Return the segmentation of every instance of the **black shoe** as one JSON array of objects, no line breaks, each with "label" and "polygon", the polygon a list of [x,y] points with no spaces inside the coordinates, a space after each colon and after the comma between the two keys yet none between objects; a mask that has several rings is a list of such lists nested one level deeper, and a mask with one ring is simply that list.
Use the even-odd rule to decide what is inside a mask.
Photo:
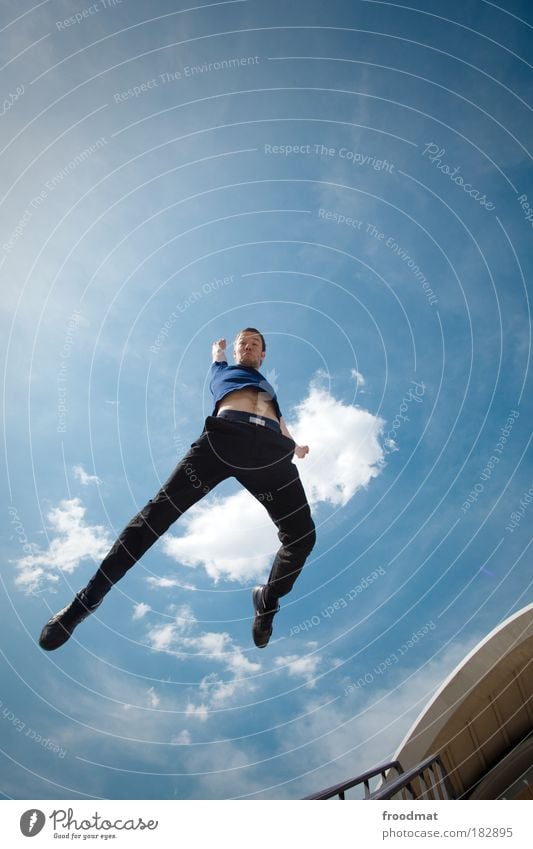
[{"label": "black shoe", "polygon": [[259,648],[263,648],[267,645],[272,634],[273,626],[273,618],[280,608],[278,604],[275,609],[267,610],[264,601],[264,586],[257,586],[252,593],[252,600],[255,611],[255,615],[252,628],[252,634],[255,645]]},{"label": "black shoe", "polygon": [[71,603],[51,617],[42,630],[39,639],[39,646],[47,651],[52,651],[62,646],[70,637],[74,629],[101,604],[101,600],[90,604],[83,590],[76,594]]}]

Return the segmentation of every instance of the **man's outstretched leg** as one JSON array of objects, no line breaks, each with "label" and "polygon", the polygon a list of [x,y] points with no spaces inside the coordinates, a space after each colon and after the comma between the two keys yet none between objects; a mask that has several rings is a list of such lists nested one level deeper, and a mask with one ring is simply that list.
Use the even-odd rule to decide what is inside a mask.
[{"label": "man's outstretched leg", "polygon": [[49,619],[42,630],[39,639],[39,646],[45,650],[51,651],[60,647],[69,639],[74,629],[101,604],[101,600],[95,603],[90,604],[84,588],[75,595],[72,602]]},{"label": "man's outstretched leg", "polygon": [[274,519],[273,511],[268,511],[278,527],[278,536],[283,544],[276,555],[267,583],[254,589],[252,598],[255,614],[252,629],[253,640],[258,648],[266,647],[272,634],[274,616],[280,610],[279,599],[290,591],[315,543],[316,537],[315,526],[310,514],[309,508],[301,507],[294,512],[285,514],[280,518]]},{"label": "man's outstretched leg", "polygon": [[56,650],[69,639],[74,629],[98,607],[109,590],[142,556],[169,527],[181,515],[232,472],[221,462],[211,440],[212,435],[204,431],[159,491],[129,523],[120,535],[87,586],[78,592],[70,604],[50,618],[42,630],[39,640],[40,647],[48,651]]},{"label": "man's outstretched leg", "polygon": [[[305,493],[295,464],[290,461],[290,453],[272,460],[272,466],[237,475],[238,479],[263,505],[276,525],[281,546],[276,555],[266,584],[255,588],[251,594],[255,614],[252,629],[252,633],[255,645],[260,648],[266,647],[272,634],[274,616],[279,610],[279,598],[289,593],[301,571],[308,556],[315,545],[316,537],[315,527]],[[286,450],[289,440],[281,444]]]}]

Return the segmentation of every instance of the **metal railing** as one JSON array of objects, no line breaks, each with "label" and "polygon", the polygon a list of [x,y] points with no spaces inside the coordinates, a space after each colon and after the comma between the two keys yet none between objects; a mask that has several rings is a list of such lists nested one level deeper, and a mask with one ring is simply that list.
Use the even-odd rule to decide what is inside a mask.
[{"label": "metal railing", "polygon": [[[440,755],[436,754],[427,758],[408,771],[404,771],[399,761],[392,761],[375,767],[369,771],[312,795],[305,797],[306,800],[323,800],[335,797],[341,800],[345,800],[345,792],[361,784],[364,784],[364,799],[368,800],[389,799],[417,800],[430,799],[456,799],[455,793],[447,772],[442,762]],[[370,792],[369,781],[379,775],[381,776],[382,784],[377,790]],[[390,770],[395,770],[399,775],[395,778],[390,778]]]},{"label": "metal railing", "polygon": [[442,762],[441,757],[437,754],[427,758],[408,771],[404,772],[397,778],[390,781],[386,780],[378,790],[371,794],[369,798],[373,800],[381,799],[388,800],[395,798],[409,800],[425,800],[455,799],[455,793],[447,772]]},{"label": "metal railing", "polygon": [[372,798],[369,785],[370,780],[380,774],[383,782],[387,772],[393,769],[400,775],[403,773],[402,767],[398,761],[391,761],[378,766],[356,777],[352,778],[312,795],[305,797],[306,800],[323,800],[332,798],[336,796],[341,800],[345,800],[345,792],[361,784],[364,784],[364,799]]}]

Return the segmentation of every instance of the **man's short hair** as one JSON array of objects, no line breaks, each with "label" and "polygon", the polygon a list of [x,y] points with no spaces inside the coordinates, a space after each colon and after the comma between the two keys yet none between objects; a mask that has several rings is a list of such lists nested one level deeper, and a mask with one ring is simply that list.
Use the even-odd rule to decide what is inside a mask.
[{"label": "man's short hair", "polygon": [[246,327],[238,332],[235,338],[235,342],[237,341],[238,337],[244,333],[255,333],[259,335],[261,339],[263,353],[266,349],[266,344],[264,336],[260,332],[260,331],[253,327]]}]

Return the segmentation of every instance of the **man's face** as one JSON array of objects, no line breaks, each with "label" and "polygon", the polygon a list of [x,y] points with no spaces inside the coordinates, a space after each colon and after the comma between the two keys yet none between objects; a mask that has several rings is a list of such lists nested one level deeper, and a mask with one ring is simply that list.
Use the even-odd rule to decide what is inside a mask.
[{"label": "man's face", "polygon": [[262,349],[261,337],[255,333],[243,333],[238,336],[234,344],[234,357],[237,364],[258,369],[264,360],[265,353]]}]

